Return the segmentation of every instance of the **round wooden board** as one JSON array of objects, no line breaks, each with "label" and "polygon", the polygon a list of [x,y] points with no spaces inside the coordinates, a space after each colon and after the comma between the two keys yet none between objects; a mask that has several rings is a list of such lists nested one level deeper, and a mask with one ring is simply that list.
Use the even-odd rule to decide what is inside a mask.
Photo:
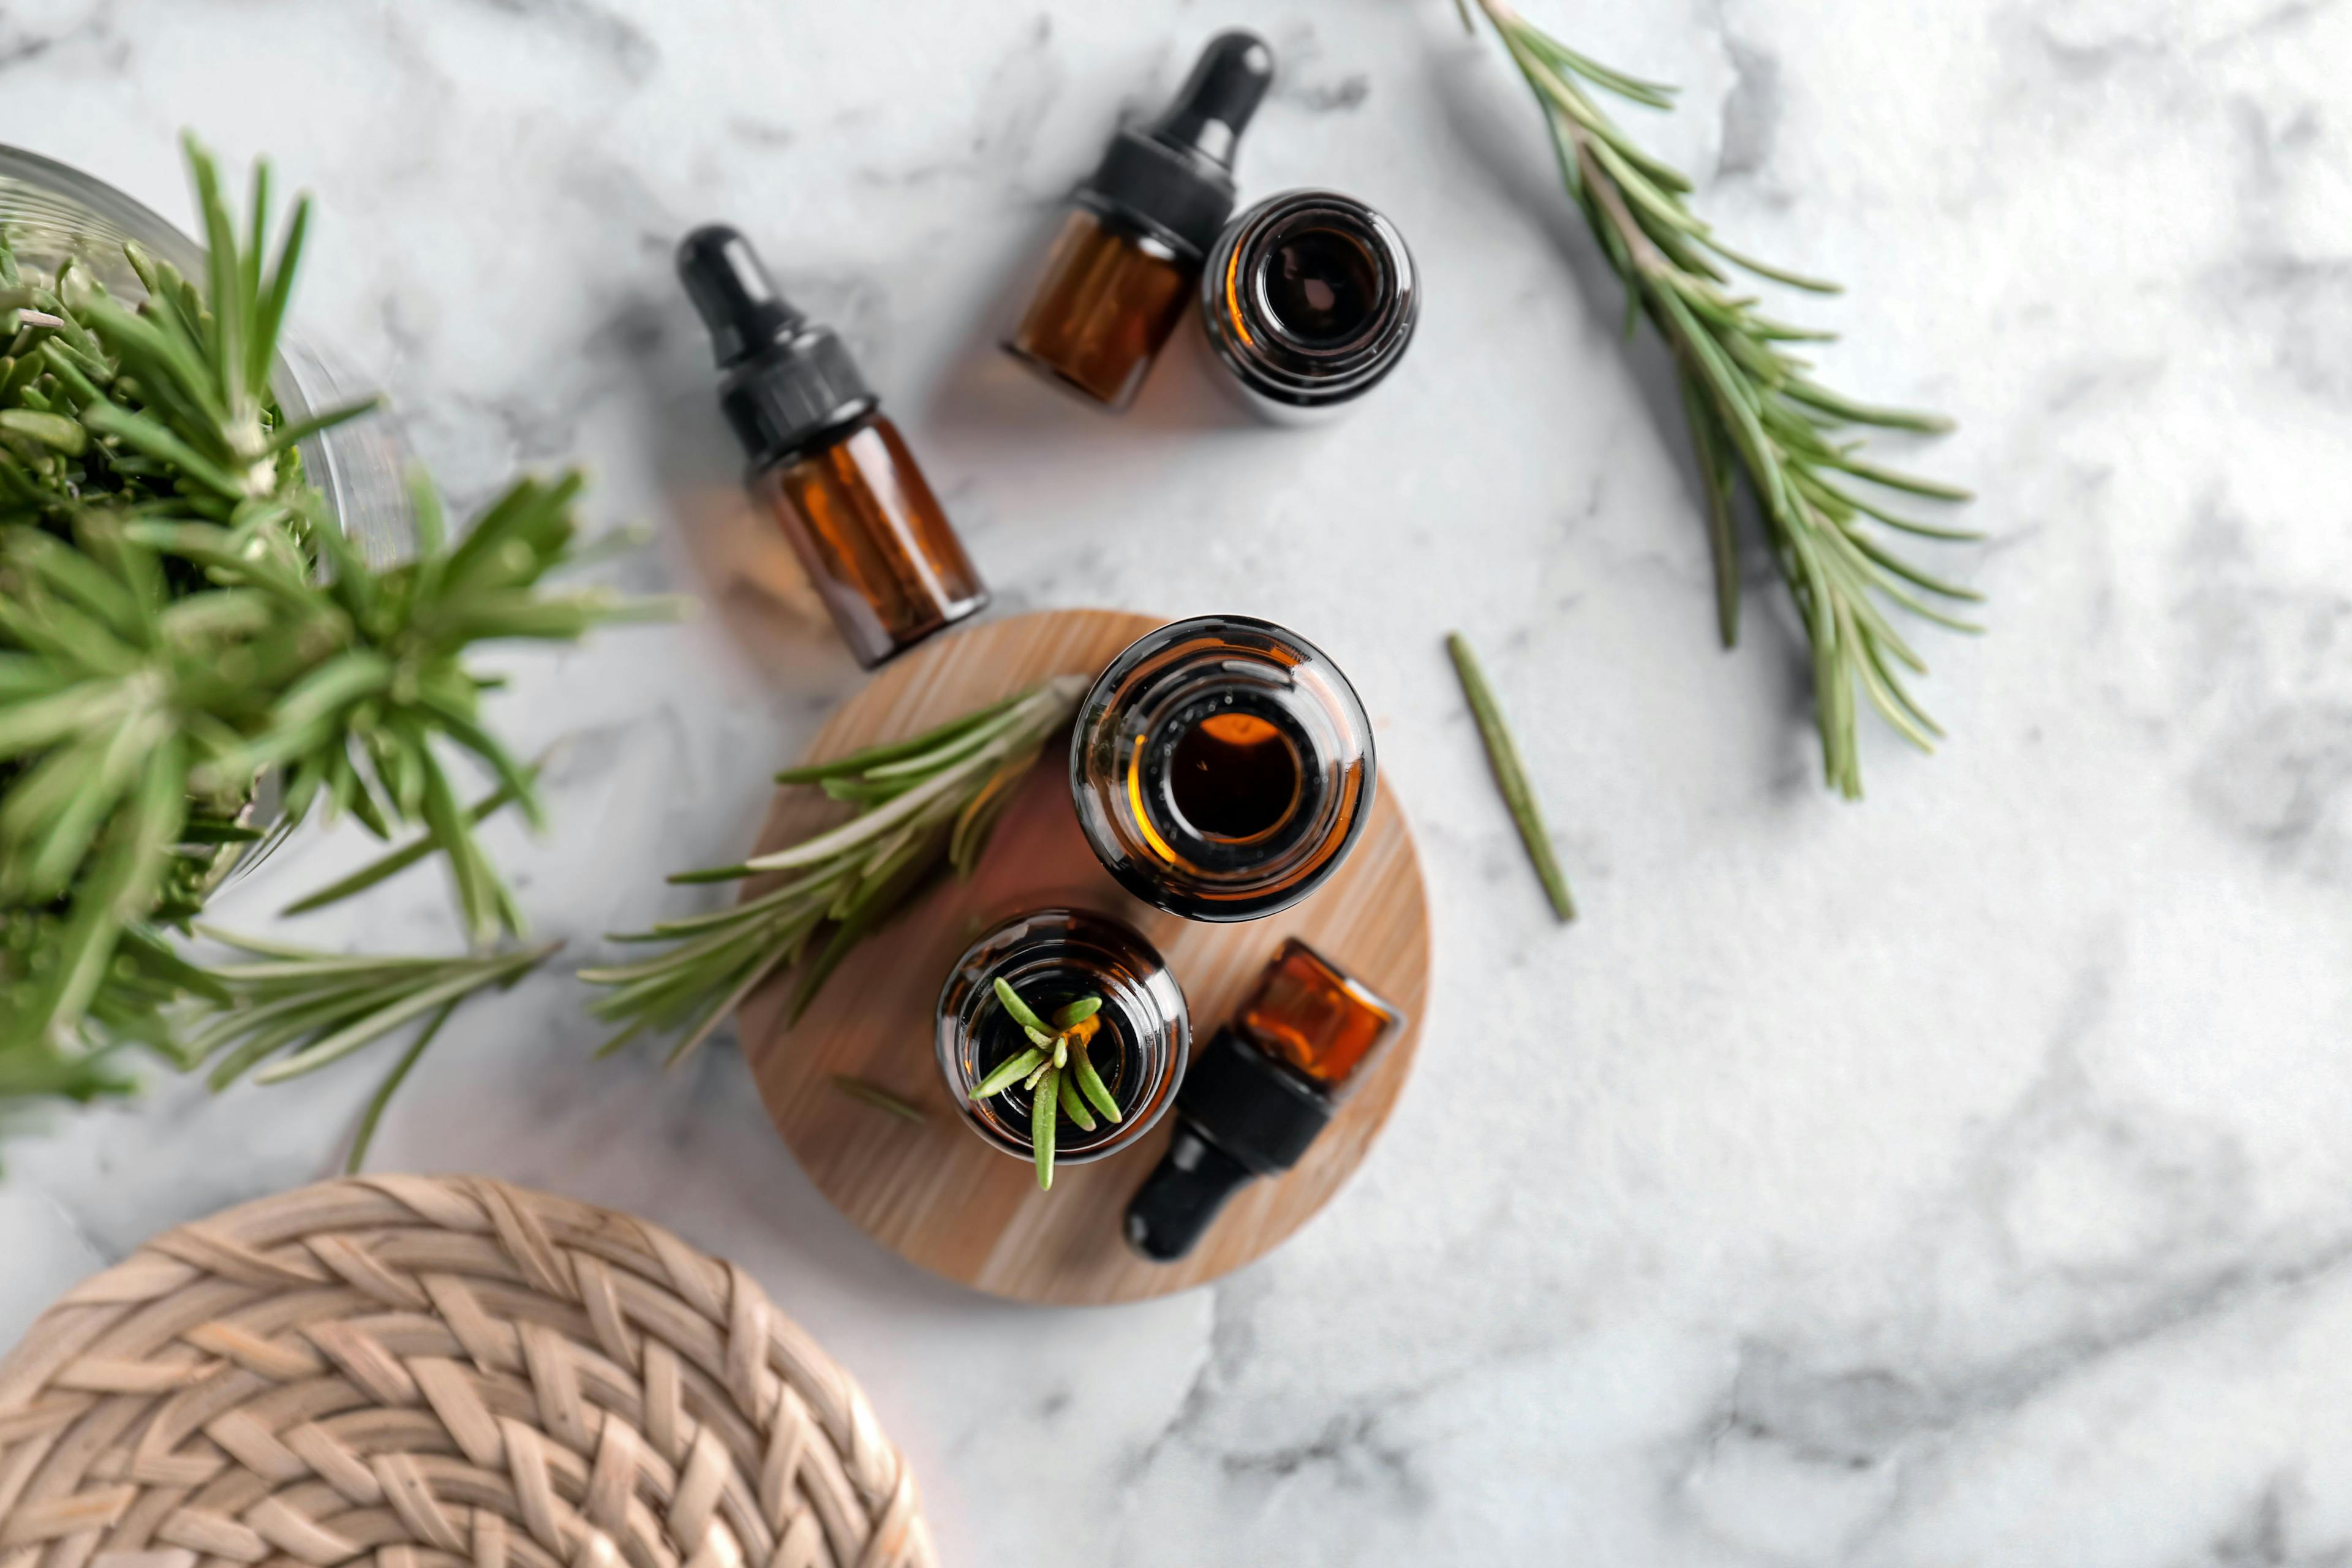
[{"label": "round wooden board", "polygon": [[[884,1245],[928,1269],[995,1295],[1036,1302],[1105,1303],[1149,1298],[1213,1279],[1264,1255],[1315,1214],[1355,1169],[1388,1117],[1416,1051],[1431,957],[1426,898],[1412,843],[1392,790],[1381,789],[1367,831],[1339,874],[1308,900],[1266,920],[1226,926],[1188,921],[1140,904],[1102,870],[1081,837],[1068,794],[1066,748],[1051,743],[1001,823],[972,879],[946,882],[852,952],[798,1025],[785,1027],[793,979],[786,974],[752,994],[740,1008],[740,1037],[766,1109],[804,1171],[844,1214]],[[1197,1047],[1230,1015],[1283,937],[1299,935],[1408,1015],[1409,1026],[1295,1170],[1244,1187],[1190,1257],[1165,1267],[1139,1259],[1118,1236],[1124,1205],[1162,1153],[1174,1113],[1132,1148],[1097,1163],[1059,1167],[1051,1194],[1039,1191],[1031,1164],[990,1149],[964,1125],[937,1071],[932,1043],[934,1001],[948,970],[974,936],[1000,917],[1052,903],[1090,908],[1127,920],[1164,954],[1188,995]],[[1123,611],[1038,612],[945,636],[893,663],[832,718],[810,748],[817,761],[918,732],[1056,673],[1093,673],[1162,620]],[[764,852],[839,820],[845,810],[808,790],[781,791],[759,841]],[[831,1075],[860,1077],[922,1108],[928,1122],[919,1128],[840,1094]]]}]

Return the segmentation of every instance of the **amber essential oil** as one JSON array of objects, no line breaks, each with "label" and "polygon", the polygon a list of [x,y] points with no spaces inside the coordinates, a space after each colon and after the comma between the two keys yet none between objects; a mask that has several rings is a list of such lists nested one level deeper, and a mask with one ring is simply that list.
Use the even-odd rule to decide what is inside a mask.
[{"label": "amber essential oil", "polygon": [[1278,726],[1254,713],[1223,711],[1203,719],[1180,736],[1169,762],[1170,800],[1179,814],[1202,835],[1247,841],[1276,830],[1297,811],[1303,771],[1296,749]]}]

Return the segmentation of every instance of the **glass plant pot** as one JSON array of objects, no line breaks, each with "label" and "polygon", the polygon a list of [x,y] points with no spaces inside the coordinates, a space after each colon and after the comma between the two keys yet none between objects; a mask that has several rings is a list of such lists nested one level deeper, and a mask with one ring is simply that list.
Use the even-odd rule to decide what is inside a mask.
[{"label": "glass plant pot", "polygon": [[1236,922],[1274,913],[1305,898],[1337,870],[1369,821],[1377,779],[1370,725],[1352,688],[1328,657],[1299,637],[1268,622],[1234,615],[1173,623],[1141,638],[1108,666],[1080,704],[1071,750],[1071,787],[1082,831],[1105,868],[1138,898],[1191,920]]},{"label": "glass plant pot", "polygon": [[[0,144],[0,226],[20,262],[50,272],[70,257],[120,300],[134,304],[146,291],[122,252],[131,241],[201,285],[206,267],[203,248],[153,210],[109,184],[64,164],[24,150]],[[306,472],[323,492],[331,513],[371,565],[392,566],[414,552],[416,535],[404,480],[410,458],[394,422],[381,413],[339,425],[299,445]],[[287,418],[295,422],[367,395],[336,372],[329,359],[290,329],[281,332],[271,387]],[[212,885],[257,866],[282,839],[274,833],[256,845],[223,846],[209,875]],[[282,781],[274,770],[260,777],[244,819],[266,827],[278,821]]]},{"label": "glass plant pot", "polygon": [[[134,242],[200,284],[205,272],[204,249],[161,216],[118,189],[62,163],[17,148],[0,144],[0,225],[21,262],[50,271],[70,256],[121,300],[136,303],[146,292],[122,254],[124,242]],[[343,424],[299,445],[306,470],[324,492],[332,513],[373,563],[393,564],[414,550],[415,533],[404,484],[407,455],[394,421],[379,415]],[[271,385],[285,414],[294,422],[364,395],[316,349],[290,330],[283,334]]]},{"label": "glass plant pot", "polygon": [[1013,916],[986,932],[960,958],[940,994],[935,1024],[936,1056],[950,1095],[980,1138],[1009,1155],[1032,1158],[1032,1099],[1019,1085],[974,1103],[969,1091],[991,1072],[1031,1044],[995,995],[994,982],[1003,978],[1045,1016],[1086,994],[1101,995],[1100,1024],[1087,1045],[1088,1058],[1120,1109],[1121,1121],[1097,1116],[1095,1131],[1083,1131],[1063,1112],[1056,1127],[1055,1163],[1068,1164],[1099,1160],[1136,1142],[1168,1110],[1185,1069],[1191,1045],[1190,1018],[1182,989],[1157,952],[1135,931],[1107,916],[1073,909],[1050,907]]}]

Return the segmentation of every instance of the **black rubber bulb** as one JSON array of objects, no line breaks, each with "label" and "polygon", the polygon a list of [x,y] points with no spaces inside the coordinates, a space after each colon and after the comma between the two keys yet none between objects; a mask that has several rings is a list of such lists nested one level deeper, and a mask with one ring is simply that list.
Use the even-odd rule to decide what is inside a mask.
[{"label": "black rubber bulb", "polygon": [[708,225],[692,231],[679,245],[676,264],[683,286],[709,331],[717,362],[721,368],[734,365],[798,331],[806,320],[779,294],[751,244],[740,232],[726,225]]},{"label": "black rubber bulb", "polygon": [[1236,142],[1268,90],[1274,78],[1274,58],[1269,46],[1255,33],[1235,28],[1218,35],[1208,42],[1170,108],[1150,128],[1151,137],[1169,145],[1191,150],[1230,170]]}]

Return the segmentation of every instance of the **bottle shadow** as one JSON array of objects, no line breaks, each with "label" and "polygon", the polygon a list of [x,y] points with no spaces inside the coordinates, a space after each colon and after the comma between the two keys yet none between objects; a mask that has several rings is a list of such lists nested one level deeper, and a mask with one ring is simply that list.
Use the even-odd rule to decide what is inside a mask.
[{"label": "bottle shadow", "polygon": [[716,405],[718,373],[693,314],[672,289],[677,307],[661,311],[662,331],[635,364],[653,459],[653,479],[675,524],[669,550],[697,582],[699,596],[754,670],[773,689],[794,696],[837,695],[856,679],[856,662],[834,629],[830,616],[776,522],[744,487],[746,458]]}]

